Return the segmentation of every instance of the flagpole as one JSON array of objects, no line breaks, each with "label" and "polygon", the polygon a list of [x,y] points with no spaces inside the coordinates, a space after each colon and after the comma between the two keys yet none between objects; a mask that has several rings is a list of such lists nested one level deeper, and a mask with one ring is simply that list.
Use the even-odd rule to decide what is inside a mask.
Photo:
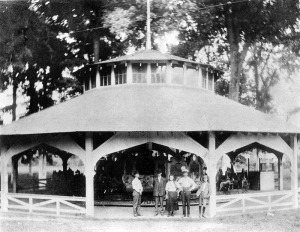
[{"label": "flagpole", "polygon": [[147,0],[147,27],[146,42],[146,49],[149,50],[151,49],[151,35],[150,20],[151,20],[150,17],[150,0]]}]

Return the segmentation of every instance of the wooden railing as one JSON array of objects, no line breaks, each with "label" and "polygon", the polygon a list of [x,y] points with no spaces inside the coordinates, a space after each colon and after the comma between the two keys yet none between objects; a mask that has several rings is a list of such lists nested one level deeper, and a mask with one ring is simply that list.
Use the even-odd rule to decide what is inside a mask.
[{"label": "wooden railing", "polygon": [[20,211],[32,213],[36,212],[41,213],[41,212],[59,215],[86,215],[86,206],[85,208],[86,198],[84,197],[61,196],[49,195],[28,194],[18,193],[8,193],[7,195],[8,203],[7,207],[9,211],[13,210],[16,211]]},{"label": "wooden railing", "polygon": [[293,191],[279,191],[277,192],[265,192],[253,193],[230,195],[220,195],[216,196],[217,203],[216,210],[217,216],[226,214],[227,215],[256,212],[265,211],[279,210],[284,209],[288,209],[293,207]]}]

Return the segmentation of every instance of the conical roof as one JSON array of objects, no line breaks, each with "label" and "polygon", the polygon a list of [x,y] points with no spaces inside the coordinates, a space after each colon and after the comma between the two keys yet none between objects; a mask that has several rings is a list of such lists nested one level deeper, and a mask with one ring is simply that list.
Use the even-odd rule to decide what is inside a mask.
[{"label": "conical roof", "polygon": [[217,95],[210,91],[202,89],[184,86],[160,84],[133,84],[125,85],[109,86],[91,90],[82,95],[68,101],[46,109],[21,119],[8,125],[0,127],[0,135],[28,134],[57,133],[63,132],[106,131],[219,131],[253,132],[284,133],[300,133],[300,129],[295,126],[278,119],[271,115],[265,114],[254,109],[223,97]]}]

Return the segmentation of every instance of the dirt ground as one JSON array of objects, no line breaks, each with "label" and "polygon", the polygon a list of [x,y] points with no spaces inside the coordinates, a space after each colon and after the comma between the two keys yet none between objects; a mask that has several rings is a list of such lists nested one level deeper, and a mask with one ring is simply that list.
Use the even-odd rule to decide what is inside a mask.
[{"label": "dirt ground", "polygon": [[46,216],[32,215],[16,213],[0,213],[0,232],[13,232],[17,231],[28,232],[74,232],[78,231],[83,232],[102,232],[107,231],[111,232],[118,231],[162,231],[199,232],[204,231],[211,232],[220,231],[224,232],[231,231],[237,232],[244,231],[257,231],[261,232],[266,231],[278,231],[300,232],[300,210],[291,210],[287,211],[274,212],[272,216],[265,213],[226,217],[211,219],[206,219],[200,220],[195,218],[189,219],[173,218],[169,218],[165,216],[152,219],[140,217],[141,218],[123,219],[97,219],[75,218],[69,218]]}]

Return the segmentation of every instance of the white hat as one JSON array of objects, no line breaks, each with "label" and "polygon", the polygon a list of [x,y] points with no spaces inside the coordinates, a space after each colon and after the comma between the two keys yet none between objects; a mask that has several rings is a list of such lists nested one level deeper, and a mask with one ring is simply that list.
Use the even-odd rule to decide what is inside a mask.
[{"label": "white hat", "polygon": [[182,172],[189,172],[189,170],[184,166],[181,167]]}]

